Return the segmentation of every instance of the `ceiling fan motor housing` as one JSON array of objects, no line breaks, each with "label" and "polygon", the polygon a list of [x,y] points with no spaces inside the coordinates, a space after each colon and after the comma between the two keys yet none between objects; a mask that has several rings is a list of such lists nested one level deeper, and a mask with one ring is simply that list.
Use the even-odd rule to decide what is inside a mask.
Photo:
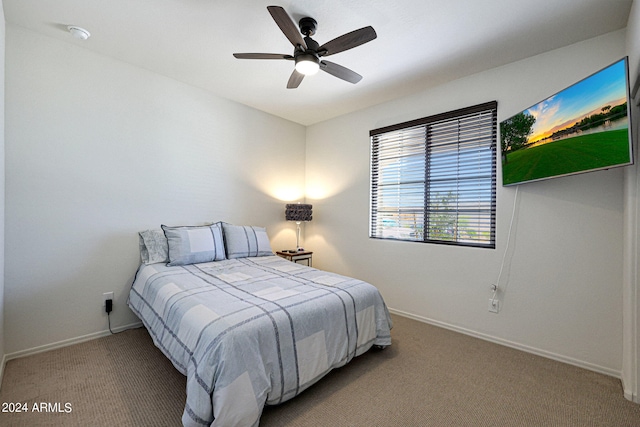
[{"label": "ceiling fan motor housing", "polygon": [[316,31],[317,27],[317,21],[312,18],[308,17],[304,17],[300,19],[299,24],[300,31],[304,36],[310,37],[314,35]]},{"label": "ceiling fan motor housing", "polygon": [[304,39],[307,46],[307,52],[309,51],[313,51],[314,53],[318,53],[319,48],[319,44],[309,36],[304,37]]}]

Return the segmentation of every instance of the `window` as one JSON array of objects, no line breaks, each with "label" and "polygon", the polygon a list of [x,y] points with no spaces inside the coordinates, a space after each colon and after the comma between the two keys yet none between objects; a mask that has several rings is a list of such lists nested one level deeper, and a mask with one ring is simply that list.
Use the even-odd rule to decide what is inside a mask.
[{"label": "window", "polygon": [[496,119],[497,101],[437,115],[371,131],[371,210],[370,237],[377,238],[495,248],[496,184]]}]

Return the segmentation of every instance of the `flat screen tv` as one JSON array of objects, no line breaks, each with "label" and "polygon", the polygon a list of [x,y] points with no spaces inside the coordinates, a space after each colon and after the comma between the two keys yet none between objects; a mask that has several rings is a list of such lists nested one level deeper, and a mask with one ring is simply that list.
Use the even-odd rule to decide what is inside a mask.
[{"label": "flat screen tv", "polygon": [[500,123],[503,186],[505,186],[633,164],[630,118],[628,72],[627,58],[624,58]]}]

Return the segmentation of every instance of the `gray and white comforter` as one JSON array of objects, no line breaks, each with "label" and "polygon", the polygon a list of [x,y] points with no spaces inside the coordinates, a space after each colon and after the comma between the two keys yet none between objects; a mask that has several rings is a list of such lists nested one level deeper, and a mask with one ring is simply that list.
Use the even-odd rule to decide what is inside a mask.
[{"label": "gray and white comforter", "polygon": [[184,426],[257,426],[264,405],[281,403],[297,395],[334,368],[342,366],[374,345],[389,346],[391,320],[381,295],[375,287],[362,281],[293,263],[276,256],[235,259],[176,267],[167,267],[163,264],[143,265],[139,268],[129,296],[129,307],[140,317],[156,344],[182,374],[187,375],[187,399],[182,419]]}]

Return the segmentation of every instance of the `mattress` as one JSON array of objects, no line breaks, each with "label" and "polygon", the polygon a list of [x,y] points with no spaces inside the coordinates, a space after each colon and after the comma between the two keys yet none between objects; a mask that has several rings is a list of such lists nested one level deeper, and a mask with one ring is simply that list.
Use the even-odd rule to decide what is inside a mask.
[{"label": "mattress", "polygon": [[278,404],[294,397],[313,384],[333,369],[344,365],[373,346],[387,346],[391,344],[391,319],[382,297],[374,286],[363,281],[291,262],[276,256],[263,256],[232,259],[169,268],[163,264],[140,265],[131,289],[128,304],[147,328],[155,344],[187,379],[187,398],[182,419],[184,426],[257,426],[264,406]]}]

